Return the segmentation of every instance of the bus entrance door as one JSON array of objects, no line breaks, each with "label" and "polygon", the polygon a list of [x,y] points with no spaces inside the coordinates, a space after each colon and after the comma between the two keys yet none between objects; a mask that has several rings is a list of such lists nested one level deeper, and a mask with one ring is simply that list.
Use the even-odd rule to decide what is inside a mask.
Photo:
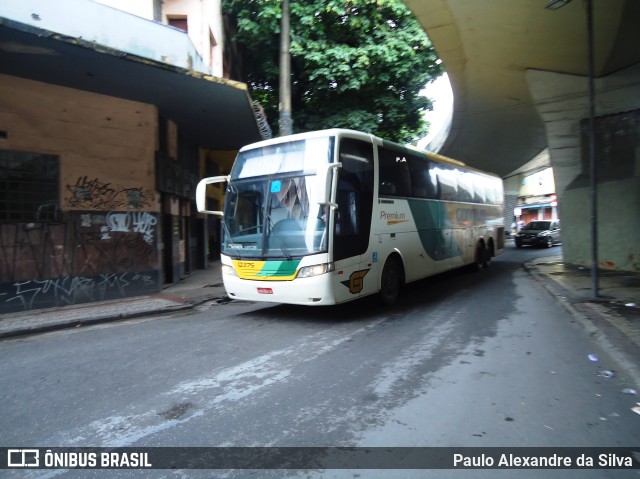
[{"label": "bus entrance door", "polygon": [[338,303],[354,299],[360,296],[363,290],[365,278],[370,269],[362,269],[359,257],[356,257],[336,262],[334,276],[334,293],[336,302]]}]

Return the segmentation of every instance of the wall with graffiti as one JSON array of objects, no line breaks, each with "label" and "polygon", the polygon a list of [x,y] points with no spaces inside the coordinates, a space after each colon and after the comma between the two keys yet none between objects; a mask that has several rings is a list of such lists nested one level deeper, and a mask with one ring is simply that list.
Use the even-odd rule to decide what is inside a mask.
[{"label": "wall with graffiti", "polygon": [[[46,216],[39,207],[31,222],[26,217],[35,204],[23,204],[19,221],[11,221],[10,211],[0,223],[0,313],[105,300],[158,292],[161,285],[160,196],[156,189],[155,154],[157,147],[158,112],[154,106],[63,87],[0,75],[0,128],[6,135],[0,148],[6,152],[31,152],[55,158],[56,171],[52,196],[47,203]],[[17,177],[16,162],[7,160],[0,168],[7,182]],[[14,203],[25,202],[24,195],[17,190],[12,193]],[[37,154],[28,164],[37,172]],[[28,174],[23,171],[20,181],[29,186]]]},{"label": "wall with graffiti", "polygon": [[157,238],[159,228],[157,214],[145,212],[111,212],[103,214],[73,212],[66,215],[66,221],[59,223],[25,223],[0,225],[0,313],[105,300],[157,292],[160,286]]},{"label": "wall with graffiti", "polygon": [[92,209],[105,210],[150,208],[155,205],[155,193],[149,189],[129,186],[126,187],[109,182],[105,182],[99,178],[85,175],[79,177],[71,184],[65,185],[64,198],[64,206],[68,209]]}]

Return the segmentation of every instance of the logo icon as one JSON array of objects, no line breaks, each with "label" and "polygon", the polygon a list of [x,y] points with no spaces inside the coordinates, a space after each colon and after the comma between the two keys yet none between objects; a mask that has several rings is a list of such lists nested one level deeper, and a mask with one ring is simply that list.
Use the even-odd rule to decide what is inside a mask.
[{"label": "logo icon", "polygon": [[368,269],[364,270],[356,271],[350,275],[349,280],[340,282],[349,288],[349,292],[353,294],[357,294],[361,292],[364,286],[364,278],[369,271]]},{"label": "logo icon", "polygon": [[7,459],[8,463],[8,467],[26,468],[33,467],[39,467],[39,449],[8,449],[8,455]]}]

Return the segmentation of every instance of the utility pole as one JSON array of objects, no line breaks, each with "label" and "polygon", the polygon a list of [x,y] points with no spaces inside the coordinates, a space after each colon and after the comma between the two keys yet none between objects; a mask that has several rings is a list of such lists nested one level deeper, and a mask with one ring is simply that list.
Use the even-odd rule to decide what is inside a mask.
[{"label": "utility pole", "polygon": [[591,0],[587,0],[587,22],[588,44],[588,75],[589,79],[588,83],[589,97],[589,160],[590,182],[591,216],[590,215],[591,235],[591,292],[593,300],[599,298],[599,281],[598,234],[598,220],[597,163],[595,138],[596,134],[595,115],[595,87],[594,83],[595,69],[593,4]]},{"label": "utility pole", "polygon": [[[589,112],[588,129],[588,146],[591,208],[590,217],[591,245],[591,295],[593,299],[599,299],[599,266],[598,243],[598,201],[597,178],[598,167],[596,153],[596,128],[595,115],[596,111],[595,74],[595,53],[593,0],[585,0],[587,21],[588,79]],[[573,0],[550,0],[544,8],[556,10],[568,4]]]},{"label": "utility pole", "polygon": [[280,86],[279,111],[279,132],[280,136],[284,136],[292,134],[293,130],[292,126],[291,103],[291,85],[290,81],[291,71],[290,48],[290,15],[289,0],[282,0],[281,38],[280,39],[280,73],[279,82]]}]

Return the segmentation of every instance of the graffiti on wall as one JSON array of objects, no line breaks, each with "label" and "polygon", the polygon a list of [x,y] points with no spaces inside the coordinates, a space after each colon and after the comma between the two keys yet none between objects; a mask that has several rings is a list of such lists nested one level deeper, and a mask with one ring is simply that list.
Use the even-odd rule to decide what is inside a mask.
[{"label": "graffiti on wall", "polygon": [[112,183],[106,183],[97,178],[91,178],[87,176],[82,176],[77,178],[75,184],[66,184],[66,191],[70,194],[65,199],[65,205],[71,209],[93,209],[110,210],[122,208],[138,209],[153,206],[154,194],[151,190],[144,190],[143,188],[135,187],[124,188]]},{"label": "graffiti on wall", "polygon": [[66,221],[59,223],[16,223],[0,225],[0,313],[40,307],[57,306],[143,294],[156,291],[159,272],[157,237],[158,217],[154,212],[109,212],[105,214],[79,213],[70,212],[66,216]]},{"label": "graffiti on wall", "polygon": [[30,310],[50,304],[57,306],[71,305],[128,296],[131,290],[151,289],[156,285],[152,274],[126,273],[101,274],[96,277],[70,276],[54,279],[19,281],[13,283],[11,291],[0,291],[0,301],[4,301],[9,310]]},{"label": "graffiti on wall", "polygon": [[141,233],[145,242],[151,245],[154,241],[154,235],[155,227],[157,223],[157,219],[154,215],[147,212],[129,212],[125,213],[109,213],[107,216],[107,224],[106,229],[102,230],[106,233],[101,239],[110,239],[108,232]]}]

